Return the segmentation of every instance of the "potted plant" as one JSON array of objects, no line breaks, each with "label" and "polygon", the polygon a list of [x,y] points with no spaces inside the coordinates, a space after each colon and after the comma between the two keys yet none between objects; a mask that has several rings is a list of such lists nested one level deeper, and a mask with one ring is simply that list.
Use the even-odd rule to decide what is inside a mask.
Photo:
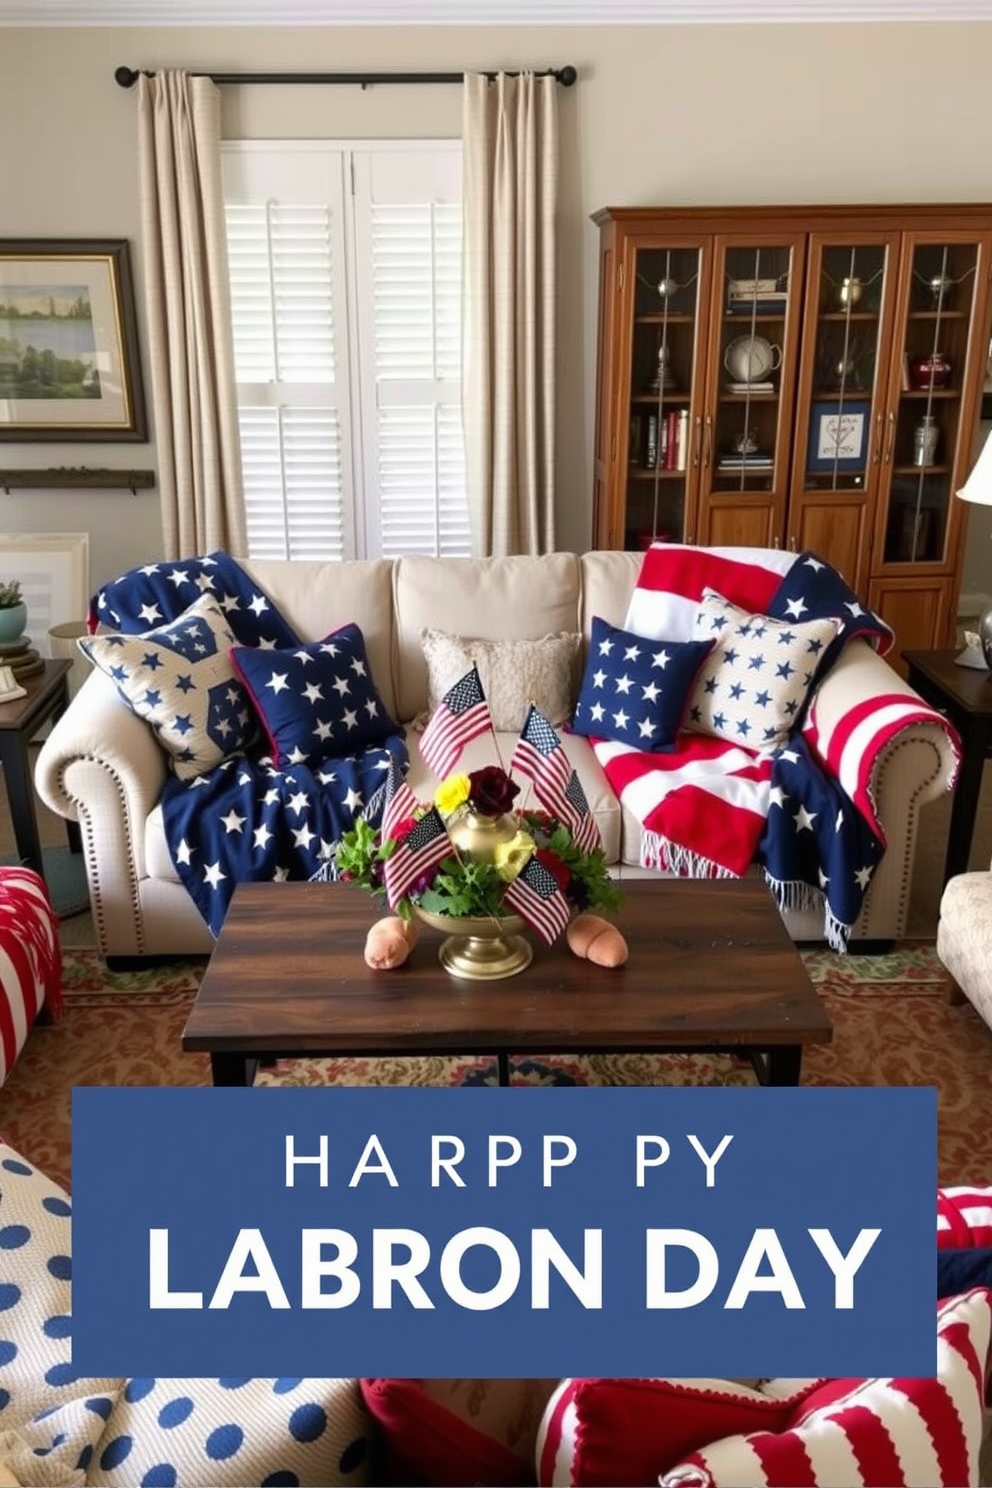
[{"label": "potted plant", "polygon": [[0,645],[8,645],[18,640],[23,633],[27,619],[27,609],[21,594],[21,582],[17,578],[9,581],[0,581]]}]

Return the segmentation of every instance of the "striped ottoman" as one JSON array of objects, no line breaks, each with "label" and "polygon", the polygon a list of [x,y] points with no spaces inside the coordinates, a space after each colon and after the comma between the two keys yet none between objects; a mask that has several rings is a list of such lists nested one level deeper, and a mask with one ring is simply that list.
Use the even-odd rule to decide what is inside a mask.
[{"label": "striped ottoman", "polygon": [[61,957],[57,918],[52,909],[44,881],[36,872],[21,866],[1,866],[0,871],[0,1085],[6,1078],[43,1006],[53,1018],[61,1013]]}]

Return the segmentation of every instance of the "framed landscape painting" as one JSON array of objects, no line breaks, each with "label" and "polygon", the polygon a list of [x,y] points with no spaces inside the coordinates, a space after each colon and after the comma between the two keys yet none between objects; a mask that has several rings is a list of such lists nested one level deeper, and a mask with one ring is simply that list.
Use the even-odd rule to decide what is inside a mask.
[{"label": "framed landscape painting", "polygon": [[139,441],[147,438],[127,240],[4,240],[0,240],[0,441]]}]

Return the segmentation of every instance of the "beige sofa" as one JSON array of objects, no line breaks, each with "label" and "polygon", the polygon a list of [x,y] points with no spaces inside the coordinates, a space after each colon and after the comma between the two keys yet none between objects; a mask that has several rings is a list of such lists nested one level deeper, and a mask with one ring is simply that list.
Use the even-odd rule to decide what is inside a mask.
[{"label": "beige sofa", "polygon": [[[420,558],[341,563],[254,561],[244,565],[304,639],[313,640],[352,620],[362,626],[379,691],[397,719],[407,724],[427,707],[427,678],[420,633],[428,627],[493,639],[529,639],[560,631],[580,631],[588,638],[593,616],[622,624],[642,559],[636,553],[596,552],[484,560]],[[147,725],[129,711],[106,676],[92,674],[43,745],[36,769],[36,789],[54,811],[80,824],[99,948],[108,956],[209,952],[213,939],[173,869],[157,804],[166,773],[166,759]],[[877,761],[872,791],[889,843],[855,930],[855,940],[890,940],[903,934],[919,808],[947,788],[954,763],[942,729],[921,724],[903,731]],[[854,641],[818,690],[818,725],[825,745],[839,718],[858,701],[910,689],[864,642]],[[639,876],[639,824],[617,801],[584,737],[564,737],[597,818],[608,859],[620,876]],[[790,911],[784,917],[794,940],[823,940],[822,918],[813,913]],[[408,732],[411,786],[417,793],[429,789],[429,776],[419,756],[415,734]],[[465,768],[492,761],[492,744],[481,738],[466,751]],[[514,738],[506,736],[506,759]]]}]

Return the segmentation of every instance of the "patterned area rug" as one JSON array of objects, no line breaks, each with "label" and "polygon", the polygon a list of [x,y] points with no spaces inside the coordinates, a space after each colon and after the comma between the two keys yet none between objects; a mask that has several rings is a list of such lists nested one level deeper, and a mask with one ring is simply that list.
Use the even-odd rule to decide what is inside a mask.
[{"label": "patterned area rug", "polygon": [[[834,1043],[808,1051],[803,1064],[804,1085],[936,1085],[939,1092],[939,1170],[942,1183],[992,1183],[992,1032],[969,1005],[947,1005],[946,978],[931,946],[915,946],[881,957],[839,957],[822,949],[802,953],[834,1023]],[[205,963],[199,957],[134,973],[111,974],[96,951],[65,951],[66,1014],[58,1024],[36,1027],[0,1095],[0,1134],[57,1180],[69,1184],[71,1091],[74,1085],[209,1085],[209,1058],[182,1052],[179,1039]],[[754,1085],[755,1077],[748,1061],[723,1055],[640,1055],[558,1056],[513,1060],[512,1081],[519,1085]],[[258,1085],[495,1085],[495,1062],[486,1058],[291,1059],[259,1074]]]}]

